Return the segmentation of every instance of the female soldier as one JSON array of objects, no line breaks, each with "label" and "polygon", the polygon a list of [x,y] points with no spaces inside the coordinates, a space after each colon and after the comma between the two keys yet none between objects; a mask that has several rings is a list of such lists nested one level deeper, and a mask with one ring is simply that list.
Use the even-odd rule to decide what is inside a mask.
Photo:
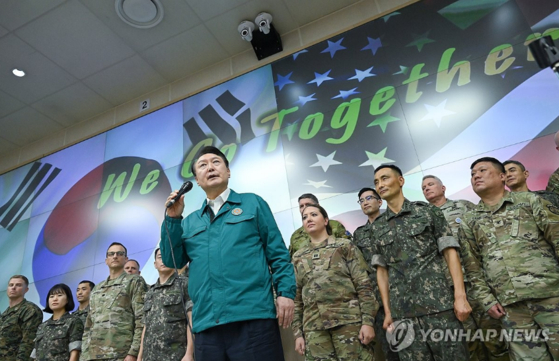
[{"label": "female soldier", "polygon": [[307,360],[330,360],[334,361],[359,360],[368,361],[373,359],[372,350],[365,346],[374,338],[374,316],[378,309],[378,304],[373,295],[371,282],[367,274],[365,262],[361,253],[348,239],[333,238],[326,211],[319,205],[307,205],[302,214],[303,225],[311,240],[310,244],[294,254],[293,259],[296,273],[297,289],[293,327],[296,351],[303,355],[306,347]]},{"label": "female soldier", "polygon": [[46,307],[43,311],[54,314],[51,318],[40,325],[37,331],[35,342],[35,348],[30,356],[38,361],[78,361],[81,348],[81,343],[83,331],[83,324],[79,317],[69,313],[75,306],[71,291],[66,284],[57,284],[50,289],[46,299]]}]

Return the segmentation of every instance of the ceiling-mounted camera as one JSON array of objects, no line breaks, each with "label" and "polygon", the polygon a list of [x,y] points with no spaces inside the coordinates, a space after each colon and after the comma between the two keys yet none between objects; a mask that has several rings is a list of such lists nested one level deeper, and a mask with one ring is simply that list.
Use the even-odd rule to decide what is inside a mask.
[{"label": "ceiling-mounted camera", "polygon": [[239,24],[238,29],[237,29],[242,39],[249,42],[252,41],[253,36],[252,34],[255,28],[255,24],[250,21],[245,20]]},{"label": "ceiling-mounted camera", "polygon": [[536,61],[539,67],[543,69],[549,67],[559,76],[559,50],[554,44],[552,37],[550,35],[548,36],[542,37],[530,43],[529,46],[530,50]]}]

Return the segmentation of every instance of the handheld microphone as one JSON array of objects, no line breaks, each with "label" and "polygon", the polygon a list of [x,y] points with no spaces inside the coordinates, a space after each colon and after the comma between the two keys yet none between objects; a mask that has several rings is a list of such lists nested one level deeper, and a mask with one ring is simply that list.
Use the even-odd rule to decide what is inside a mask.
[{"label": "handheld microphone", "polygon": [[194,184],[190,181],[185,181],[180,188],[176,196],[171,200],[167,203],[166,208],[170,208],[176,201],[180,199],[180,197],[188,192],[192,189],[193,185]]}]

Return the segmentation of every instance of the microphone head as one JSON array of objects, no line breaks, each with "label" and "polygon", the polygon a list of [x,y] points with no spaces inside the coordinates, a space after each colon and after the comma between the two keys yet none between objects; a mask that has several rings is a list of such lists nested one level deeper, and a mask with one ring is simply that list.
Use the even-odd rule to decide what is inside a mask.
[{"label": "microphone head", "polygon": [[186,184],[185,189],[185,193],[190,191],[193,187],[193,183],[191,181],[187,181]]}]

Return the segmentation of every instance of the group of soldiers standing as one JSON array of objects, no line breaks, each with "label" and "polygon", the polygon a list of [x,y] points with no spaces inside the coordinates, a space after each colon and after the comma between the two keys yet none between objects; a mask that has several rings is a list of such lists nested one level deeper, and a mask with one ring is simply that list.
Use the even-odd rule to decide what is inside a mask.
[{"label": "group of soldiers standing", "polygon": [[[66,284],[55,285],[47,295],[45,311],[54,315],[42,324],[43,313],[38,306],[23,297],[29,288],[26,276],[15,275],[10,279],[8,287],[9,307],[0,317],[0,361],[20,361],[34,359],[41,361],[116,360],[134,361],[179,360],[188,361],[193,360],[193,344],[187,320],[192,306],[188,292],[188,278],[184,273],[180,275],[162,263],[159,248],[155,252],[154,265],[160,275],[157,282],[149,288],[140,275],[138,261],[128,260],[126,246],[115,242],[107,249],[105,262],[109,269],[109,277],[98,284],[86,280],[79,283],[75,294],[80,307],[73,313],[68,312],[75,308],[71,292]],[[129,269],[125,270],[125,265],[130,265]]]},{"label": "group of soldiers standing", "polygon": [[[358,202],[369,221],[354,231],[353,241],[360,249],[367,264],[373,291],[380,306],[374,322],[377,346],[375,354],[376,359],[399,360],[559,360],[559,169],[551,175],[546,190],[532,191],[527,186],[529,172],[521,162],[512,159],[502,163],[495,158],[483,157],[471,164],[471,182],[473,190],[481,199],[477,205],[465,200],[446,199],[444,183],[435,175],[426,175],[422,182],[422,189],[427,202],[411,202],[404,197],[402,190],[405,180],[400,169],[393,165],[382,165],[375,169],[374,188],[363,188],[358,194]],[[314,250],[301,227],[291,237],[290,254],[296,258],[309,249]],[[415,336],[414,342],[402,344],[392,332],[405,321]],[[342,224],[330,220],[335,238],[350,238]],[[298,199],[301,209],[319,202],[313,195],[305,194]],[[466,337],[436,339],[428,336],[434,330],[442,330],[443,334],[462,335]],[[302,326],[309,332],[320,326],[314,321]],[[329,301],[334,310],[338,305],[333,301],[337,295],[331,294]],[[387,203],[386,211],[381,214],[380,207],[383,201]],[[295,338],[300,337],[300,328],[293,328]],[[559,151],[559,131],[554,138]]]}]

